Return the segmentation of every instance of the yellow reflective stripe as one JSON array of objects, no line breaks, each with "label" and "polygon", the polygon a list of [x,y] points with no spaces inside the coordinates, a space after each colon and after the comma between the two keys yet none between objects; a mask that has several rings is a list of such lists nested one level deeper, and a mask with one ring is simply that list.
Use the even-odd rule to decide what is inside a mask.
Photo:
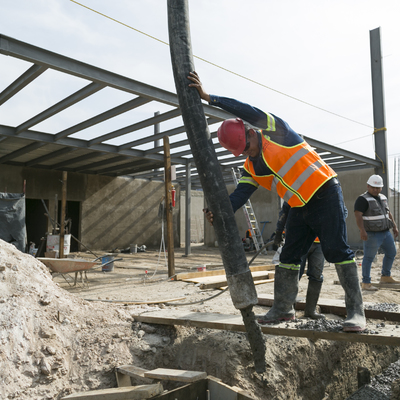
[{"label": "yellow reflective stripe", "polygon": [[266,130],[271,131],[276,131],[275,121],[274,117],[270,114],[266,112],[265,113],[267,117],[267,126]]},{"label": "yellow reflective stripe", "polygon": [[250,184],[258,188],[259,186],[259,184],[251,177],[246,177],[242,176],[239,180],[238,183],[241,183]]},{"label": "yellow reflective stripe", "polygon": [[334,264],[339,265],[343,265],[348,264],[355,263],[355,258],[351,259],[353,260],[348,260],[336,263]]},{"label": "yellow reflective stripe", "polygon": [[300,269],[300,264],[297,265],[293,264],[285,264],[281,263],[280,262],[279,267],[286,269],[295,270],[299,271]]}]

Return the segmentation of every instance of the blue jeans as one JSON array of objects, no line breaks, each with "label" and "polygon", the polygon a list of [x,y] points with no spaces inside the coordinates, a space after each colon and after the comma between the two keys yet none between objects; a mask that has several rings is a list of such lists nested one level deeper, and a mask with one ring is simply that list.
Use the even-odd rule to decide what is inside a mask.
[{"label": "blue jeans", "polygon": [[301,258],[301,263],[299,275],[300,280],[304,272],[307,261],[308,262],[307,271],[307,275],[309,279],[314,281],[323,282],[323,273],[322,275],[325,260],[320,243],[314,242],[306,255]]},{"label": "blue jeans", "polygon": [[301,207],[291,207],[286,224],[286,232],[285,241],[280,258],[280,263],[288,265],[294,269],[299,269],[302,256],[307,253],[315,239],[318,235],[321,245],[323,254],[326,260],[331,263],[339,263],[354,259],[354,254],[347,244],[347,231],[345,219],[347,214],[340,185],[333,185],[322,191],[317,192],[305,206]]},{"label": "blue jeans", "polygon": [[362,283],[371,283],[371,265],[380,246],[385,253],[382,266],[381,275],[386,276],[390,276],[393,262],[396,255],[396,249],[393,237],[389,230],[381,232],[367,232],[368,236],[367,241],[364,241],[363,244],[364,255],[362,263]]}]

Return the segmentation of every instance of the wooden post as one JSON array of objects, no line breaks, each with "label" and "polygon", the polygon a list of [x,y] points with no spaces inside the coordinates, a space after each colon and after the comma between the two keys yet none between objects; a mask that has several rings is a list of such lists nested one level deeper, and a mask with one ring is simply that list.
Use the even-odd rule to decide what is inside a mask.
[{"label": "wooden post", "polygon": [[63,170],[62,177],[62,190],[61,211],[61,217],[59,245],[59,258],[64,258],[64,242],[65,220],[66,208],[67,186],[67,172]]},{"label": "wooden post", "polygon": [[53,235],[55,235],[57,234],[58,226],[58,196],[59,195],[55,194],[54,212],[54,220],[53,231]]},{"label": "wooden post", "polygon": [[169,139],[168,135],[163,137],[164,157],[164,162],[165,184],[165,200],[167,229],[167,241],[168,263],[168,276],[171,277],[175,275],[174,256],[174,241],[172,205],[171,186],[171,165],[170,150]]}]

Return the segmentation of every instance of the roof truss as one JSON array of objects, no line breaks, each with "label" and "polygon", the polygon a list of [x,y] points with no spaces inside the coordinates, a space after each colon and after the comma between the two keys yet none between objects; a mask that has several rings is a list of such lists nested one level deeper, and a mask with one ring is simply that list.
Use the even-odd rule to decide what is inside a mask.
[{"label": "roof truss", "polygon": [[[100,174],[112,176],[129,175],[149,179],[163,179],[163,147],[160,141],[164,136],[170,136],[171,162],[177,166],[177,182],[185,183],[187,165],[191,167],[191,184],[193,188],[201,187],[187,138],[182,139],[185,129],[181,117],[177,95],[172,93],[61,55],[17,40],[0,34],[0,54],[21,60],[26,63],[26,70],[6,87],[0,94],[0,105],[4,105],[12,99],[40,77],[44,79],[49,71],[55,71],[85,81],[85,85],[27,120],[18,122],[15,127],[0,123],[0,163],[19,166],[70,171],[91,174]],[[131,99],[82,121],[51,132],[45,132],[34,128],[39,124],[46,121],[76,105],[85,107],[85,101],[106,88],[110,88],[126,93]],[[337,171],[380,166],[378,161],[305,137],[307,141],[321,156],[330,165]],[[150,104],[154,107],[154,115],[125,126],[102,133],[104,124],[127,112],[141,114],[141,110]],[[242,165],[245,157],[235,157],[223,148],[214,140],[218,159],[226,182],[232,182],[231,168]],[[216,138],[217,124],[233,115],[205,104],[204,109],[212,138]],[[99,133],[85,140],[82,132],[90,128],[97,129]],[[170,128],[160,131],[161,124],[167,122]],[[148,135],[148,127],[153,127],[155,133]],[[160,113],[159,108],[170,108]]]}]

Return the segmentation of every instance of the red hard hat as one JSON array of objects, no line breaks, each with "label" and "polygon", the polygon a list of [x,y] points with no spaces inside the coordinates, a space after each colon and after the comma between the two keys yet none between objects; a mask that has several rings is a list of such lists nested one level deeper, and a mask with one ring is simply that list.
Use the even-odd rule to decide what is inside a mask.
[{"label": "red hard hat", "polygon": [[219,128],[217,132],[218,139],[221,145],[225,148],[233,153],[236,157],[243,153],[246,146],[246,137],[244,123],[239,117],[235,119],[229,119],[224,121]]}]

